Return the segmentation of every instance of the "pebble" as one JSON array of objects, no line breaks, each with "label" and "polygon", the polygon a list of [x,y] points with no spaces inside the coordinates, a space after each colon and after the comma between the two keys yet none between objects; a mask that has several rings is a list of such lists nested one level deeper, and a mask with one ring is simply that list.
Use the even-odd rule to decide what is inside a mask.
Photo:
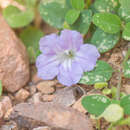
[{"label": "pebble", "polygon": [[44,127],[39,127],[32,129],[35,130],[50,130],[52,129],[47,126],[42,126]]},{"label": "pebble", "polygon": [[81,98],[76,101],[72,107],[73,108],[85,114],[87,112],[83,107],[81,103],[81,101],[84,96],[81,97]]},{"label": "pebble", "polygon": [[22,89],[19,90],[15,95],[16,100],[22,102],[24,101],[29,97],[30,93],[26,90],[22,88]]},{"label": "pebble", "polygon": [[35,104],[40,103],[41,102],[42,94],[39,92],[38,92],[34,94],[32,98],[32,102]]},{"label": "pebble", "polygon": [[50,94],[54,93],[55,90],[53,86],[55,85],[55,81],[43,81],[39,83],[36,85],[36,87],[38,90],[39,91],[43,94]]},{"label": "pebble", "polygon": [[53,95],[44,95],[43,94],[42,99],[44,102],[49,102],[53,100],[55,96]]},{"label": "pebble", "polygon": [[12,104],[10,98],[8,96],[4,96],[4,98],[3,96],[0,102],[0,118],[1,118],[5,115],[8,110],[12,108]]},{"label": "pebble", "polygon": [[36,91],[36,86],[35,85],[31,85],[30,87],[29,85],[29,89],[30,95],[34,95],[35,94],[37,90]]}]

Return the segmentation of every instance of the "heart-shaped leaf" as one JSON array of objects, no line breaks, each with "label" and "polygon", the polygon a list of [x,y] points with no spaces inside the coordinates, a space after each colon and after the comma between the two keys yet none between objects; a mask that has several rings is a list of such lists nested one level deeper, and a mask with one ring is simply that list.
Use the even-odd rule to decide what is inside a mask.
[{"label": "heart-shaped leaf", "polygon": [[85,109],[91,114],[93,114],[97,116],[101,115],[108,106],[110,105],[111,101],[110,99],[105,96],[101,95],[91,95],[89,96],[85,96],[82,100],[82,104]]},{"label": "heart-shaped leaf", "polygon": [[119,33],[115,34],[111,34],[107,33],[100,29],[97,29],[93,35],[91,40],[91,44],[95,45],[98,49],[100,53],[102,53],[106,52],[114,47],[119,40],[120,36],[120,34]]},{"label": "heart-shaped leaf", "polygon": [[52,26],[53,26],[60,29],[63,28],[63,24],[65,20],[65,16],[68,10],[68,7],[66,5],[65,0],[61,0],[59,1],[55,0],[52,0],[48,1],[43,1],[40,3],[39,10],[40,14],[45,21]]},{"label": "heart-shaped leaf", "polygon": [[10,26],[14,28],[23,27],[31,23],[34,18],[34,14],[33,10],[29,9],[25,11],[22,11],[17,8],[17,7],[10,5],[8,7],[3,10],[3,15],[6,20]]},{"label": "heart-shaped leaf", "polygon": [[128,95],[124,97],[120,100],[120,104],[124,109],[124,113],[130,115],[130,95]]},{"label": "heart-shaped leaf", "polygon": [[111,13],[96,13],[93,17],[93,23],[105,32],[107,32],[113,34],[114,34],[120,31],[121,27],[121,22],[120,18],[116,15]]},{"label": "heart-shaped leaf", "polygon": [[125,27],[123,32],[122,37],[126,40],[130,41],[130,22],[128,22]]},{"label": "heart-shaped leaf", "polygon": [[119,3],[118,0],[96,0],[93,5],[94,9],[98,12],[109,12],[110,13],[115,12],[116,9]]},{"label": "heart-shaped leaf", "polygon": [[119,16],[126,22],[130,22],[130,0],[120,0],[120,3],[121,5],[118,11]]},{"label": "heart-shaped leaf", "polygon": [[126,78],[130,78],[130,59],[128,59],[124,64],[124,70],[123,68],[124,75]]},{"label": "heart-shaped leaf", "polygon": [[80,11],[74,10],[76,9],[72,9],[68,11],[65,17],[65,19],[67,22],[67,23],[71,25],[72,24],[77,20],[80,14]]},{"label": "heart-shaped leaf", "polygon": [[71,0],[72,7],[78,10],[83,10],[85,5],[84,2],[84,0]]},{"label": "heart-shaped leaf", "polygon": [[101,117],[103,117],[109,122],[116,122],[122,118],[124,114],[123,108],[119,105],[117,104],[110,104],[105,110],[102,114]]},{"label": "heart-shaped leaf", "polygon": [[92,11],[90,10],[84,10],[82,11],[81,12],[80,17],[78,19],[74,24],[70,26],[71,29],[76,30],[83,34],[86,34],[87,33],[91,23],[92,17]]},{"label": "heart-shaped leaf", "polygon": [[89,72],[85,72],[79,83],[90,85],[92,85],[96,83],[102,82],[106,82],[106,81],[110,80],[111,76],[112,76],[113,70],[111,66],[105,62],[103,61],[98,61],[96,65],[95,69]]},{"label": "heart-shaped leaf", "polygon": [[21,32],[20,37],[23,42],[27,48],[30,59],[30,62],[33,63],[34,63],[36,58],[39,54],[40,53],[39,48],[39,41],[42,36],[43,36],[43,32],[42,32],[38,29],[34,27],[30,26],[31,27],[28,27]]}]

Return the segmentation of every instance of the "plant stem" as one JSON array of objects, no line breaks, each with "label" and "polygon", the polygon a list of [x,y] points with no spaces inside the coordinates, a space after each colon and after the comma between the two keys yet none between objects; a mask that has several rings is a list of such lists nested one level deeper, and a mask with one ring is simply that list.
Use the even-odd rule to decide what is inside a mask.
[{"label": "plant stem", "polygon": [[99,130],[100,130],[100,119],[97,119],[96,122],[96,128]]},{"label": "plant stem", "polygon": [[116,98],[118,101],[120,98],[120,91],[122,79],[122,70],[120,69],[119,75],[119,79],[117,87],[117,91]]},{"label": "plant stem", "polygon": [[124,67],[125,63],[128,59],[130,55],[130,48],[128,48],[128,50],[124,59],[121,65],[121,68],[119,74],[119,81],[117,86],[117,90],[116,99],[119,100],[120,98],[120,91],[122,79],[122,68]]}]

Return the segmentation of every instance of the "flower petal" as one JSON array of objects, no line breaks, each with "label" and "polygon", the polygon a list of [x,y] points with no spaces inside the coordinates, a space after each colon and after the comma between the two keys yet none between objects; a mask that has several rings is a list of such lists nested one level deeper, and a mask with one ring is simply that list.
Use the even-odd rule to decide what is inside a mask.
[{"label": "flower petal", "polygon": [[93,70],[96,64],[97,59],[101,56],[100,55],[97,49],[94,45],[86,44],[85,44],[81,46],[80,49],[76,54],[76,60],[80,65],[84,71],[89,71]]},{"label": "flower petal", "polygon": [[83,43],[83,39],[81,34],[79,32],[65,29],[66,30],[61,31],[60,39],[62,47],[65,49],[73,49],[78,50]]},{"label": "flower petal", "polygon": [[65,65],[61,65],[59,69],[59,73],[57,77],[57,79],[60,80],[58,81],[64,85],[69,86],[70,86],[74,84],[78,83],[83,73],[83,71],[81,67],[76,63],[72,63],[71,67],[66,68],[66,67],[63,66]]},{"label": "flower petal", "polygon": [[51,34],[46,36],[42,38],[41,38],[39,43],[40,45],[40,51],[44,54],[55,54],[58,50],[59,52],[59,48],[61,51],[60,45],[58,44],[60,44],[59,40],[59,36],[55,34]]},{"label": "flower petal", "polygon": [[36,66],[38,70],[38,76],[43,79],[46,80],[50,80],[54,78],[59,72],[58,67],[59,63],[60,62],[56,60],[55,55],[50,55],[52,56],[48,55],[48,56],[42,54],[39,56],[38,57],[36,61]]}]

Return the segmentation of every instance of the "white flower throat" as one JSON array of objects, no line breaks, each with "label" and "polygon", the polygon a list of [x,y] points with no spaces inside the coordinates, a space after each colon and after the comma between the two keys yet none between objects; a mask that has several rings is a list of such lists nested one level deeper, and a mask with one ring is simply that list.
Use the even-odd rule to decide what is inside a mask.
[{"label": "white flower throat", "polygon": [[72,62],[75,58],[75,51],[73,50],[66,50],[63,52],[61,52],[57,54],[57,56],[58,60],[62,63],[65,68],[70,68],[72,64]]}]

